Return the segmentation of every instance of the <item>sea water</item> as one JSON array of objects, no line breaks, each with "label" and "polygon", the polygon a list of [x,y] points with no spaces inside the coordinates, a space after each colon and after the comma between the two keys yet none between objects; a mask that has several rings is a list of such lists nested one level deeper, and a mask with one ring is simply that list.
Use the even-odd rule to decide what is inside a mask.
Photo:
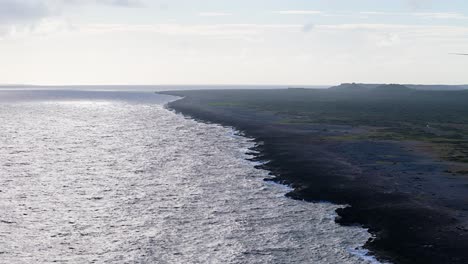
[{"label": "sea water", "polygon": [[309,203],[286,198],[287,187],[263,181],[269,172],[255,168],[255,163],[248,161],[247,150],[256,144],[250,139],[236,134],[231,128],[197,122],[165,109],[164,104],[176,98],[147,92],[37,91],[11,91],[0,91],[0,263],[341,263],[374,263],[374,259],[358,255],[370,235],[365,229],[358,227],[343,227],[334,223],[335,211],[339,206],[328,203]]}]

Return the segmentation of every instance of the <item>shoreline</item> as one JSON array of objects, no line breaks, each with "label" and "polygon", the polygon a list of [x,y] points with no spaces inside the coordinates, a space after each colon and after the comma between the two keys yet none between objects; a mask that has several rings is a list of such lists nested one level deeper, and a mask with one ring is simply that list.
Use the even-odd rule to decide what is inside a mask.
[{"label": "shoreline", "polygon": [[[337,216],[336,223],[343,225],[359,225],[369,230],[374,238],[369,240],[363,248],[367,250],[381,262],[389,261],[393,263],[466,263],[468,256],[463,247],[468,241],[465,230],[459,229],[460,219],[456,219],[453,208],[444,204],[430,205],[439,196],[417,199],[413,196],[413,186],[420,182],[417,176],[421,169],[420,163],[427,162],[425,170],[429,171],[434,170],[438,173],[443,171],[443,165],[424,161],[414,155],[405,153],[403,147],[394,142],[338,142],[309,137],[310,127],[300,127],[284,125],[273,125],[270,121],[276,118],[269,113],[257,112],[239,108],[223,108],[214,110],[199,100],[204,96],[191,91],[189,96],[181,92],[165,92],[164,94],[175,95],[184,97],[166,105],[169,109],[203,122],[214,123],[232,127],[249,137],[254,138],[256,143],[254,161],[269,161],[257,167],[269,171],[273,181],[290,186],[294,190],[285,195],[290,198],[312,202],[327,201],[337,204],[346,204],[350,206],[336,210]],[[403,156],[414,168],[407,172],[405,168],[394,168],[387,172],[383,163],[379,166],[360,166],[365,158],[355,154],[362,150],[368,154],[376,147],[387,153],[393,153],[397,156]],[[404,187],[389,191],[388,187],[389,182],[396,182]],[[388,173],[403,174],[395,176]],[[463,233],[460,237],[457,232]]]},{"label": "shoreline", "polygon": [[[232,136],[237,136],[247,138],[253,142],[254,146],[245,149],[245,154],[250,157],[244,160],[251,162],[254,168],[266,171],[270,177],[263,178],[263,181],[267,184],[271,184],[284,191],[284,198],[305,202],[311,202],[306,200],[291,198],[288,194],[295,191],[295,188],[289,183],[280,179],[278,176],[272,173],[267,165],[269,161],[265,160],[261,148],[264,142],[260,142],[257,138],[249,136],[245,130],[239,130],[233,126],[211,122],[208,120],[202,119],[177,110],[169,105],[185,98],[181,97],[178,99],[172,100],[165,104],[165,108],[178,114],[196,121],[208,124],[215,124],[232,129]],[[373,253],[362,244],[355,248],[347,248],[349,254],[353,255],[364,261],[366,261],[372,264],[391,264],[385,260],[379,259],[379,257]],[[339,217],[337,211],[340,209],[344,209],[350,205],[336,204],[329,201],[314,201],[318,203],[330,204],[334,206],[338,206],[339,208],[330,212],[335,218]],[[373,239],[373,235],[367,228],[360,226],[363,230],[363,231],[368,233],[371,239]],[[340,225],[338,222],[334,221],[336,224]]]}]

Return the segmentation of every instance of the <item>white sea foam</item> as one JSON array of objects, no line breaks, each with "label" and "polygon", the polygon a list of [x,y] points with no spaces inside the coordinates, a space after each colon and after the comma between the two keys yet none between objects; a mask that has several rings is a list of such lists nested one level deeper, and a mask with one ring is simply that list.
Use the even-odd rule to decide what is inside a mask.
[{"label": "white sea foam", "polygon": [[355,249],[350,249],[350,252],[355,255],[367,261],[371,264],[391,264],[388,262],[381,262],[377,260],[375,256],[370,255],[369,251],[365,249],[361,248],[357,248]]}]

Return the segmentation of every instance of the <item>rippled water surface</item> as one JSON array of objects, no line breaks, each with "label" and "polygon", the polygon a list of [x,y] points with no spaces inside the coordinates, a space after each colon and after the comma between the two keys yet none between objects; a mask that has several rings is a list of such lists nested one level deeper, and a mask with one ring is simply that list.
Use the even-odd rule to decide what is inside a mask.
[{"label": "rippled water surface", "polygon": [[334,222],[336,205],[307,203],[284,198],[287,188],[262,181],[268,172],[256,169],[252,162],[246,161],[248,148],[254,146],[251,140],[237,135],[229,128],[199,123],[164,109],[163,105],[169,98],[149,93],[11,92],[0,92],[0,263],[286,263],[370,263],[352,252],[370,237],[362,228],[337,226]]}]

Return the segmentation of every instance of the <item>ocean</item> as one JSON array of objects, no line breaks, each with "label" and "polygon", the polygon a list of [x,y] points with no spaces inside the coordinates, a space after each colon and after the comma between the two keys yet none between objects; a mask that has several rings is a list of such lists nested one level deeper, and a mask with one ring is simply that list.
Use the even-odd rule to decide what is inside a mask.
[{"label": "ocean", "polygon": [[241,135],[231,128],[218,125],[201,123],[166,109],[164,104],[178,98],[156,94],[149,89],[120,91],[83,89],[61,89],[47,90],[3,89],[0,94],[0,263],[263,263],[378,263],[371,257],[366,256],[362,247],[371,236],[364,228],[339,226],[334,222],[335,210],[341,206],[328,203],[309,203],[286,198],[289,187],[265,181],[269,172],[255,168],[256,163],[249,161],[249,149],[255,145],[254,141]]}]

